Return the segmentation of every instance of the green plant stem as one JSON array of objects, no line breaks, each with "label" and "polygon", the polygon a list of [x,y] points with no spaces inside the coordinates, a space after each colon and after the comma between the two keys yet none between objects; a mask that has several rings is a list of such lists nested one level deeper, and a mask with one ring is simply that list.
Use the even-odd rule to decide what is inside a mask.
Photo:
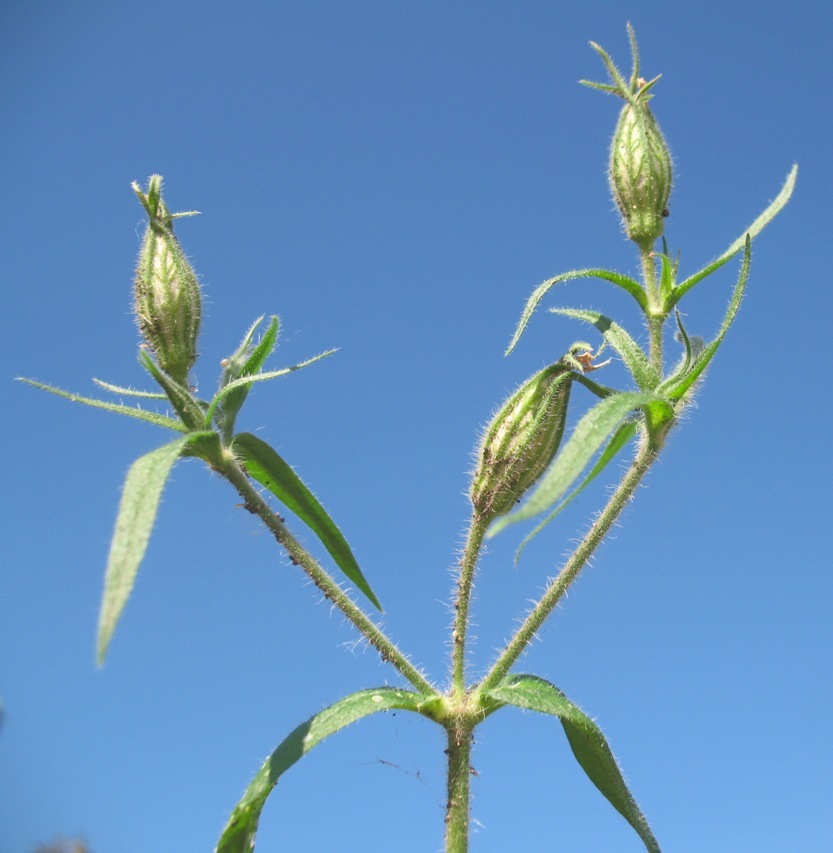
[{"label": "green plant stem", "polygon": [[299,565],[323,593],[367,639],[385,661],[390,662],[419,692],[436,695],[437,691],[375,623],[360,609],[321,565],[303,547],[290,532],[282,520],[261,496],[230,451],[225,451],[219,472],[229,480],[243,499],[246,508],[258,515],[277,541],[288,553],[292,562]]},{"label": "green plant stem", "polygon": [[465,667],[466,645],[470,603],[475,569],[485,533],[488,526],[488,521],[475,514],[470,523],[466,544],[460,560],[457,582],[457,596],[455,602],[455,615],[452,636],[452,689],[459,697],[465,692]]},{"label": "green plant stem", "polygon": [[658,376],[662,376],[663,370],[663,334],[665,322],[665,317],[653,316],[647,316],[647,324],[649,335],[649,361],[656,371]]},{"label": "green plant stem", "polygon": [[600,544],[633,496],[637,487],[658,455],[659,447],[650,443],[647,435],[643,435],[638,451],[629,469],[604,508],[560,572],[552,581],[542,597],[528,615],[479,686],[479,691],[484,692],[496,686],[503,679],[534,637],[537,632]]},{"label": "green plant stem", "polygon": [[662,298],[656,272],[656,262],[652,251],[643,249],[640,253],[644,287],[647,297],[646,319],[649,333],[649,361],[660,376],[662,374],[663,330],[667,314],[662,303]]},{"label": "green plant stem", "polygon": [[643,278],[643,282],[647,298],[650,313],[653,313],[659,306],[659,285],[657,280],[655,259],[651,249],[640,249],[640,255]]},{"label": "green plant stem", "polygon": [[447,727],[448,743],[446,752],[448,765],[447,788],[448,797],[445,822],[446,826],[445,849],[447,853],[468,853],[469,821],[470,781],[471,770],[470,759],[473,725],[462,717],[456,719]]}]

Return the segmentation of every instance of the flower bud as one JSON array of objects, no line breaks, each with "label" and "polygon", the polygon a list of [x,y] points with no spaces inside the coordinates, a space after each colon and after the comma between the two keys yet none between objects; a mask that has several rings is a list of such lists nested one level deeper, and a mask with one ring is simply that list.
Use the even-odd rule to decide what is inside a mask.
[{"label": "flower bud", "polygon": [[475,513],[488,520],[507,513],[548,468],[558,449],[563,435],[572,381],[572,371],[561,361],[543,369],[514,392],[499,410],[486,430],[477,453],[478,462],[473,477],[470,494]]},{"label": "flower bud", "polygon": [[620,114],[612,142],[610,158],[610,182],[613,195],[622,216],[627,236],[648,252],[664,230],[664,217],[668,215],[667,207],[672,185],[672,162],[668,148],[658,125],[650,110],[648,103],[649,97],[642,90],[629,97]]},{"label": "flower bud", "polygon": [[136,316],[140,331],[162,370],[179,383],[187,386],[188,373],[198,357],[196,347],[201,318],[201,293],[196,275],[172,231],[172,220],[180,216],[191,215],[195,212],[169,214],[161,195],[162,178],[156,174],[150,178],[147,193],[142,192],[136,182],[132,186],[149,216],[149,220],[137,266],[134,291]]}]

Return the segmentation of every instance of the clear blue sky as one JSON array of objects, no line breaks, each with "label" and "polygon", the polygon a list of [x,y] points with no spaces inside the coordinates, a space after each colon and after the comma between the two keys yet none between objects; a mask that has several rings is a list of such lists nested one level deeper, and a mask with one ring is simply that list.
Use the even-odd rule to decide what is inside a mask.
[{"label": "clear blue sky", "polygon": [[[618,102],[577,85],[578,78],[604,79],[592,38],[629,66],[626,20],[637,28],[646,76],[663,73],[652,105],[674,152],[676,182],[666,236],[689,273],[722,251],[776,194],[793,161],[801,166],[794,200],[756,243],[748,298],[692,410],[623,521],[519,667],[553,680],[601,724],[663,848],[674,853],[829,853],[833,848],[830,501],[831,137],[830,83],[833,12],[827,3],[540,2],[19,2],[0,9],[4,391],[2,433],[6,531],[0,603],[0,853],[23,853],[62,834],[84,836],[95,853],[210,852],[233,805],[264,758],[295,725],[348,692],[397,680],[275,547],[227,485],[194,462],[177,465],[135,590],[102,672],[94,667],[94,635],[105,560],[122,478],[133,459],[169,439],[159,429],[68,403],[12,381],[19,374],[89,394],[93,375],[123,385],[143,383],[130,307],[132,273],[144,222],[129,182],[163,173],[171,209],[203,211],[176,229],[206,286],[207,310],[196,377],[207,392],[248,324],[259,314],[279,313],[284,327],[273,367],[287,366],[335,345],[338,355],[254,392],[240,424],[271,441],[311,484],[347,535],[385,610],[386,629],[434,679],[445,681],[452,564],[467,520],[466,475],[478,428],[509,390],[588,331],[541,312],[511,358],[501,355],[525,300],[539,281],[569,269],[597,265],[636,275],[638,262],[613,213],[604,170]],[[428,853],[442,848],[444,785],[441,729],[400,712],[366,719],[321,746],[289,773],[264,810],[257,850]],[[505,709],[477,730],[473,852],[626,853],[643,849],[634,833],[583,777],[555,720]],[[521,530],[508,530],[491,545],[475,599],[476,667],[484,667],[606,495],[600,482],[512,566]],[[734,264],[692,293],[685,305],[691,332],[715,333],[734,280]],[[548,304],[597,308],[639,332],[628,297],[590,280],[549,296]],[[624,380],[614,365],[604,381]]]}]

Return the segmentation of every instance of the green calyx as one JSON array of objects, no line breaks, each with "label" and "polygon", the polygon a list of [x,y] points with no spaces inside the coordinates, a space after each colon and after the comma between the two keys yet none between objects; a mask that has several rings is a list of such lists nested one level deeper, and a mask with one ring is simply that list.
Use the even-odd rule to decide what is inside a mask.
[{"label": "green calyx", "polygon": [[170,214],[161,195],[162,177],[155,175],[150,178],[146,194],[134,181],[132,187],[146,211],[149,218],[137,265],[134,292],[134,307],[140,331],[162,370],[182,386],[188,385],[188,374],[197,357],[197,342],[201,319],[201,293],[197,276],[173,233],[172,219],[196,212]]},{"label": "green calyx", "polygon": [[545,472],[554,458],[563,437],[573,375],[570,365],[565,358],[541,370],[517,389],[501,407],[486,430],[477,453],[477,466],[473,476],[470,495],[475,512],[483,519],[491,520],[510,511],[523,495]]},{"label": "green calyx", "polygon": [[609,172],[611,190],[622,217],[626,233],[643,251],[650,251],[655,241],[662,235],[673,181],[673,166],[669,150],[658,124],[649,107],[650,91],[659,78],[646,81],[639,76],[639,55],[633,30],[628,24],[633,60],[633,70],[629,81],[625,80],[608,55],[599,45],[591,43],[607,66],[613,85],[581,81],[587,85],[618,96],[626,101],[621,111],[611,145]]},{"label": "green calyx", "polygon": [[611,147],[610,162],[610,184],[614,198],[622,216],[627,236],[642,248],[649,250],[664,231],[664,219],[668,214],[667,206],[672,186],[672,164],[669,152],[659,127],[650,110],[646,101],[640,101],[636,105],[626,104],[621,111]]}]

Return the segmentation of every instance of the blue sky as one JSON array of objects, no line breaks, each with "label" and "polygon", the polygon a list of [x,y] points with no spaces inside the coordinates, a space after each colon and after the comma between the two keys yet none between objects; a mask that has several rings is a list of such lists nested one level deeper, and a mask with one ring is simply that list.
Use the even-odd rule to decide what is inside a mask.
[{"label": "blue sky", "polygon": [[[690,273],[727,247],[776,194],[793,161],[801,165],[794,201],[756,242],[748,298],[692,409],[620,525],[519,666],[553,681],[601,724],[663,848],[675,853],[833,850],[830,573],[829,341],[831,240],[830,92],[833,11],[823,4],[544,2],[47,3],[5,3],[0,14],[4,277],[6,545],[0,597],[0,853],[23,853],[62,834],[84,836],[95,853],[210,851],[232,807],[265,756],[296,724],[351,691],[399,681],[316,594],[222,481],[192,461],[176,466],[144,565],[103,671],[94,666],[94,636],[103,571],[121,483],[131,460],[168,440],[159,429],[65,402],[11,381],[20,374],[89,394],[93,375],[123,385],[142,383],[129,288],[144,221],[129,183],[162,173],[170,208],[203,211],[176,228],[205,285],[207,305],[196,377],[206,393],[252,319],[277,312],[284,326],[272,367],[287,366],[335,345],[337,355],[254,392],[239,424],[272,442],[315,490],[345,532],[385,609],[385,628],[434,680],[446,680],[451,572],[467,519],[466,476],[479,427],[513,387],[588,332],[541,311],[511,358],[502,355],[525,300],[539,281],[569,269],[598,265],[636,275],[638,259],[619,229],[605,180],[607,148],[619,105],[575,81],[604,78],[591,38],[629,66],[626,21],[636,26],[646,75],[663,74],[652,106],[674,152],[676,181],[665,235]],[[289,773],[264,810],[258,851],[441,850],[444,794],[442,732],[422,718],[402,713],[370,717],[322,745]],[[639,851],[642,844],[577,769],[556,721],[505,709],[477,730],[472,851]],[[492,543],[475,593],[476,674],[482,670],[603,501],[611,482],[592,488],[512,565],[521,530],[509,529]],[[639,333],[629,298],[600,282],[585,280],[551,295],[547,304],[596,308]],[[684,305],[692,333],[714,334],[735,279],[727,268],[693,292]],[[615,364],[603,381],[626,382]]]}]

